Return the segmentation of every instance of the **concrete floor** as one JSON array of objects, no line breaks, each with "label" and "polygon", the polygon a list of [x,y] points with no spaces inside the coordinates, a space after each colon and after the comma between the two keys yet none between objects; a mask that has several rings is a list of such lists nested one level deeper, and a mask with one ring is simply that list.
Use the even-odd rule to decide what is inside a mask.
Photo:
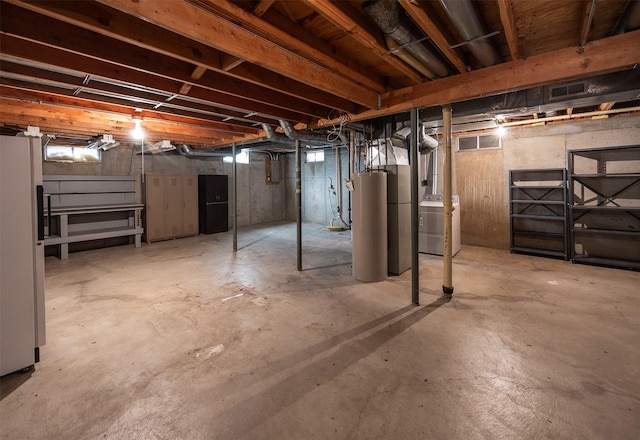
[{"label": "concrete floor", "polygon": [[33,373],[8,375],[1,380],[0,429],[2,439],[611,439],[640,439],[640,273],[583,265],[466,246],[454,259],[454,298],[448,303],[441,301],[441,258],[421,255],[421,307],[410,306],[410,272],[373,284],[358,283],[351,277],[349,236],[309,224],[304,225],[304,271],[296,272],[295,225],[279,223],[240,231],[238,253],[231,253],[231,233],[202,236],[135,247],[127,246],[71,254],[69,260],[46,259],[46,279],[48,342]]}]

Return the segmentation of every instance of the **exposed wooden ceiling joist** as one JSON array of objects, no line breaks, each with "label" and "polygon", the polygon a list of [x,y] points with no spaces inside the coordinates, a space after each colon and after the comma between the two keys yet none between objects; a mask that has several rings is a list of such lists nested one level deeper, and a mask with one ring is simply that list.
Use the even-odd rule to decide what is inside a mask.
[{"label": "exposed wooden ceiling joist", "polygon": [[350,35],[357,39],[361,44],[379,56],[383,62],[387,63],[401,72],[415,83],[420,83],[424,80],[421,75],[399,59],[390,53],[382,41],[369,32],[363,24],[354,19],[354,16],[348,14],[344,10],[338,3],[328,2],[321,0],[304,0],[320,14]]},{"label": "exposed wooden ceiling joist", "polygon": [[126,0],[98,0],[102,3],[136,17],[142,18],[170,31],[190,38],[240,58],[265,67],[284,75],[322,90],[344,97],[368,108],[377,108],[377,93],[370,88],[364,86],[332,70],[314,63],[299,55],[293,53],[254,33],[213,14],[204,14],[202,9],[189,3],[180,3],[169,0],[141,0],[137,2]]},{"label": "exposed wooden ceiling joist", "polygon": [[229,122],[212,121],[203,115],[199,116],[192,114],[188,116],[149,109],[143,109],[139,111],[123,105],[76,97],[41,91],[37,92],[32,90],[23,88],[16,84],[5,84],[0,86],[0,96],[18,101],[38,103],[44,103],[65,108],[83,108],[101,112],[140,117],[146,119],[169,122],[174,123],[182,127],[189,126],[202,126],[218,133],[217,137],[222,138],[234,135],[239,136],[250,134],[257,134],[261,131],[258,127],[247,125],[240,125]]},{"label": "exposed wooden ceiling joist", "polygon": [[[80,127],[71,123],[76,112],[60,118],[50,116],[74,110],[95,110],[95,125],[87,124],[92,133],[102,116],[107,126],[115,125],[111,115],[118,112],[128,121],[136,113],[145,113],[158,124],[168,124],[163,133],[207,147],[224,143],[221,139],[261,136],[260,124],[278,125],[278,119],[290,120],[298,127],[316,127],[345,114],[358,121],[405,111],[412,107],[432,106],[627,69],[639,62],[640,35],[625,15],[627,0],[557,0],[473,2],[478,15],[502,61],[484,69],[468,46],[451,49],[450,45],[459,33],[453,20],[436,1],[396,0],[454,68],[449,77],[427,82],[432,76],[409,58],[390,54],[383,32],[369,19],[362,0],[92,0],[2,0],[0,23],[0,90],[15,103],[25,102],[24,112],[7,114],[0,124],[25,124],[32,118],[40,118],[32,104],[40,101],[53,106],[46,124],[62,121],[59,129],[77,133]],[[630,95],[604,96],[590,107],[619,100],[618,108],[637,107]],[[191,126],[206,128],[206,136],[189,137]],[[577,53],[585,35],[588,41],[582,54]],[[578,107],[571,110],[575,115],[588,110]],[[615,28],[621,39],[609,39]]]},{"label": "exposed wooden ceiling joist", "polygon": [[[640,52],[635,48],[640,47],[640,30],[639,30],[591,42],[586,45],[583,53],[578,53],[577,48],[572,47],[541,55],[533,56],[523,60],[517,60],[414,86],[387,93],[382,96],[381,110],[363,112],[357,115],[350,115],[350,120],[359,121],[407,111],[413,108],[430,107],[523,89],[564,80],[628,69],[640,63]],[[336,120],[330,121],[322,120],[319,125],[335,124]]]},{"label": "exposed wooden ceiling joist", "polygon": [[[321,117],[327,114],[331,108],[314,104],[305,100],[261,87],[251,83],[247,83],[217,72],[209,71],[199,80],[192,79],[193,66],[189,63],[140,47],[132,47],[121,41],[111,39],[84,29],[78,29],[65,23],[56,24],[55,32],[47,31],[47,25],[50,19],[39,15],[18,15],[16,9],[4,7],[1,20],[4,35],[15,36],[32,41],[38,41],[51,47],[57,46],[77,55],[91,54],[91,58],[115,64],[122,67],[135,66],[136,70],[174,80],[181,85],[171,92],[178,94],[182,84],[190,83],[214,92],[221,92],[219,103],[233,108],[262,113],[296,121],[304,121],[308,116]],[[270,98],[279,95],[275,102],[278,108],[263,104]],[[122,71],[116,78],[127,80]]]},{"label": "exposed wooden ceiling joist", "polygon": [[507,42],[512,61],[520,58],[520,45],[517,34],[517,31],[511,0],[496,0],[499,8],[500,17],[504,30],[505,38]]},{"label": "exposed wooden ceiling joist", "polygon": [[[0,104],[3,121],[11,123],[18,123],[26,118],[33,124],[38,125],[42,132],[55,134],[72,131],[77,134],[94,135],[102,133],[110,133],[130,139],[130,132],[134,127],[133,120],[122,115],[110,113],[104,113],[93,110],[63,109],[57,106],[41,103],[20,103],[0,97]],[[147,141],[152,142],[169,139],[174,135],[173,131],[168,129],[169,125],[165,122],[149,120],[145,120],[143,124]],[[219,138],[214,130],[210,130],[201,126],[191,126],[184,130],[182,138],[186,143],[211,144],[212,139]],[[233,135],[229,135],[227,139],[232,140]]]},{"label": "exposed wooden ceiling joist", "polygon": [[190,0],[195,4],[199,5],[208,10],[213,10],[219,13],[245,28],[260,35],[277,44],[342,75],[352,79],[375,91],[380,93],[385,91],[383,84],[375,81],[368,75],[337,62],[336,59],[293,37],[285,29],[275,26],[248,12],[226,0]]}]

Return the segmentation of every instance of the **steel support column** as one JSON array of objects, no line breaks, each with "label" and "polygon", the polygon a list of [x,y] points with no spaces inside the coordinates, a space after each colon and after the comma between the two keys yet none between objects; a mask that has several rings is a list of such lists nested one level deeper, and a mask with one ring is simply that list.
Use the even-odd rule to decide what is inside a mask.
[{"label": "steel support column", "polygon": [[233,251],[237,251],[238,248],[237,243],[237,217],[238,213],[237,204],[238,199],[237,180],[237,168],[236,151],[236,147],[235,142],[232,146],[232,170],[233,206],[233,219],[232,223],[233,231]]},{"label": "steel support column", "polygon": [[419,215],[418,208],[419,203],[418,196],[418,135],[419,131],[418,116],[418,108],[413,108],[410,113],[411,125],[410,150],[411,192],[411,257],[412,279],[411,287],[412,295],[412,305],[419,305],[419,272],[418,225],[418,219]]},{"label": "steel support column", "polygon": [[301,140],[295,140],[296,150],[296,197],[297,219],[297,270],[302,271],[302,203],[301,180]]}]

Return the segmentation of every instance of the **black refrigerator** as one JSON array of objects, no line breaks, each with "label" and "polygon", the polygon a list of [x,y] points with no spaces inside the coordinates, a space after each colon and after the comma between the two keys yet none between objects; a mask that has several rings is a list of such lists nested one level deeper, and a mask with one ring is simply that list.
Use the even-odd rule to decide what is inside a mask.
[{"label": "black refrigerator", "polygon": [[198,182],[199,206],[199,232],[202,234],[210,234],[220,232],[224,232],[228,230],[228,175],[198,175]]}]

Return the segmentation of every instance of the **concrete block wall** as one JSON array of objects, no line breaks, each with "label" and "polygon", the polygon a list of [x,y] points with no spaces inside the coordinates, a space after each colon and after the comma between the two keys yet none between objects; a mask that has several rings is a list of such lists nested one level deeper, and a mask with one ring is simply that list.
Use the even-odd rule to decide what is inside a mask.
[{"label": "concrete block wall", "polygon": [[[337,191],[341,189],[343,200],[342,217],[348,224],[349,212],[349,200],[350,194],[343,183],[348,177],[349,158],[347,148],[341,148],[342,183],[336,182],[336,155],[334,147],[325,149],[324,162],[306,162],[306,155],[303,151],[301,172],[302,180],[302,215],[303,221],[326,225],[330,225],[332,220],[338,217],[337,206]],[[285,167],[283,178],[285,185],[285,202],[286,218],[290,220],[296,220],[295,179],[296,166],[295,153],[286,154],[284,163]],[[334,221],[334,225],[340,225],[339,221]],[[332,184],[333,190],[329,189]]]},{"label": "concrete block wall", "polygon": [[[238,225],[242,226],[283,220],[285,216],[285,184],[266,185],[265,154],[250,153],[250,164],[237,164],[238,174]],[[86,175],[136,176],[138,202],[142,202],[142,158],[127,147],[118,147],[102,152],[102,162],[95,164],[51,162],[43,162],[43,175]],[[175,154],[159,155],[148,155],[144,157],[144,173],[151,174],[224,174],[229,175],[229,198],[232,202],[232,164],[223,162],[222,158],[192,159]],[[280,167],[283,161],[272,161],[272,168]],[[233,213],[230,204],[230,226]]]},{"label": "concrete block wall", "polygon": [[[509,188],[508,173],[510,169],[545,168],[567,168],[567,154],[568,150],[619,146],[640,144],[640,117],[628,116],[544,126],[508,129],[502,140],[502,149],[492,149],[455,152],[454,157],[457,192],[460,196],[461,214],[461,229],[462,243],[508,250],[510,241],[509,218]],[[457,143],[454,138],[453,146],[457,151]]]}]

